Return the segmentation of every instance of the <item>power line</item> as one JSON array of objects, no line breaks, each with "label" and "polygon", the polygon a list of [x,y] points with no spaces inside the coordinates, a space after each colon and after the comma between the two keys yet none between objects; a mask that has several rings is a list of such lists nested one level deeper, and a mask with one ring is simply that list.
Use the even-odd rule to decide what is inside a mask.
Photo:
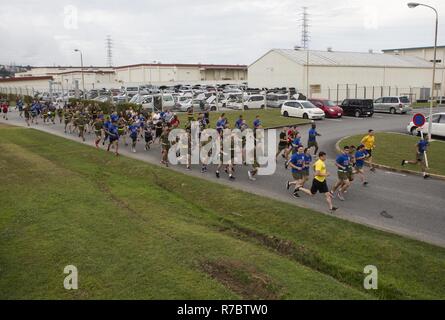
[{"label": "power line", "polygon": [[113,43],[112,39],[110,35],[107,35],[106,40],[107,58],[106,60],[107,66],[112,67],[113,63],[112,59],[113,57],[112,48],[113,50]]}]

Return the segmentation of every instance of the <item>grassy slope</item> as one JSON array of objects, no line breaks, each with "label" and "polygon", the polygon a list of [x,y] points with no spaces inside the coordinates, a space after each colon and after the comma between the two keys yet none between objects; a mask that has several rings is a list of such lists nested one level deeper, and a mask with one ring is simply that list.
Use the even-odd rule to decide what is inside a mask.
[{"label": "grassy slope", "polygon": [[[252,128],[256,115],[260,115],[260,118],[265,128],[293,125],[306,124],[311,121],[297,118],[288,118],[281,116],[280,109],[268,109],[262,110],[231,111],[211,112],[210,115],[210,121],[211,127],[215,127],[216,122],[221,114],[225,113],[231,127],[233,128],[235,123],[239,117],[239,115],[243,115],[244,120],[246,120],[248,126]],[[182,112],[181,113],[177,112],[178,116],[181,122],[181,126],[185,125],[187,121],[187,114]],[[195,120],[197,117],[199,113],[195,113]]]},{"label": "grassy slope", "polygon": [[[376,133],[376,143],[377,147],[373,154],[373,158],[374,162],[396,168],[402,168],[417,171],[421,171],[420,165],[411,165],[409,164],[402,167],[401,162],[403,159],[408,160],[415,160],[416,152],[416,145],[420,138],[407,135],[388,133]],[[430,173],[445,175],[445,163],[443,160],[443,156],[445,153],[445,143],[441,141],[432,141],[427,153],[430,167]],[[356,135],[348,138],[342,141],[341,145],[359,145],[363,135]]]},{"label": "grassy slope", "polygon": [[[311,211],[239,191],[123,157],[117,158],[100,151],[37,131],[8,127],[0,127],[0,191],[2,195],[0,221],[0,298],[157,298],[339,298],[445,298],[445,250],[343,221]],[[376,265],[380,272],[379,290],[372,292],[362,290],[363,267],[370,264]],[[69,264],[75,264],[79,270],[80,291],[63,290],[63,267]],[[217,274],[208,275],[209,270],[226,270]]]}]

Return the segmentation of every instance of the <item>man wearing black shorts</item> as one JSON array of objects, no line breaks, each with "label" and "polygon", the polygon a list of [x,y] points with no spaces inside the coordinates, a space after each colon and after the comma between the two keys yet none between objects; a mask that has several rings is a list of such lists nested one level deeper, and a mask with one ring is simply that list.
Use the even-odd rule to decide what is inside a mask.
[{"label": "man wearing black shorts", "polygon": [[[276,158],[284,151],[288,148],[289,145],[286,132],[287,131],[286,128],[282,128],[284,129],[280,132],[279,139],[278,149],[276,154]],[[283,158],[285,158],[285,156],[286,155],[282,154]]]},{"label": "man wearing black shorts", "polygon": [[309,190],[302,187],[297,187],[296,191],[301,191],[311,196],[313,196],[318,192],[325,195],[326,201],[328,205],[330,213],[335,212],[338,208],[333,206],[332,201],[332,194],[329,190],[327,184],[326,178],[330,175],[327,171],[325,162],[326,160],[326,152],[319,152],[319,158],[314,165],[314,169],[315,173],[311,189]]}]

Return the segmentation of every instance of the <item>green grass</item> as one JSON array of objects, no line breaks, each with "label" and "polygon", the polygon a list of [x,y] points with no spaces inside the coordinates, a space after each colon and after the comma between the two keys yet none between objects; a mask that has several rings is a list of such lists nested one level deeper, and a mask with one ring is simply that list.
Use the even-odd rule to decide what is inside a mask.
[{"label": "green grass", "polygon": [[[429,108],[430,106],[430,102],[426,102],[418,103],[416,102],[411,105],[411,107],[415,109],[420,108]],[[433,106],[435,107],[437,106],[437,102],[433,102]]]},{"label": "green grass", "polygon": [[[283,127],[293,125],[300,125],[310,123],[310,121],[304,119],[285,117],[281,116],[280,109],[272,109],[267,109],[254,110],[238,111],[232,111],[210,112],[210,125],[214,128],[218,119],[222,113],[226,113],[225,114],[232,129],[234,127],[235,123],[239,117],[239,115],[243,115],[244,120],[245,120],[250,128],[253,128],[253,122],[255,119],[256,115],[259,115],[262,122],[264,128],[279,127]],[[187,114],[182,112],[180,113],[178,112],[177,114],[180,120],[182,127],[187,123]],[[198,113],[195,113],[195,119],[197,119]]]},{"label": "green grass", "polygon": [[[373,151],[373,161],[378,164],[386,165],[398,169],[407,169],[420,172],[421,168],[420,165],[412,165],[408,164],[402,167],[400,162],[403,160],[415,160],[416,154],[416,145],[420,138],[408,135],[391,133],[376,133],[376,144],[377,148]],[[428,172],[445,176],[445,162],[442,160],[445,153],[445,142],[441,141],[432,141],[428,149],[427,155],[430,168]],[[342,141],[341,146],[348,145],[359,145],[363,135],[356,135],[348,138]]]},{"label": "green grass", "polygon": [[[445,249],[390,234],[281,202],[235,190],[231,188],[124,157],[120,157],[32,129],[0,126],[0,299],[178,299],[254,299],[259,298],[282,299],[421,299],[445,298]],[[372,291],[363,290],[363,267],[374,264],[379,270],[379,289]],[[79,291],[63,290],[64,266],[74,264],[79,269]]]}]

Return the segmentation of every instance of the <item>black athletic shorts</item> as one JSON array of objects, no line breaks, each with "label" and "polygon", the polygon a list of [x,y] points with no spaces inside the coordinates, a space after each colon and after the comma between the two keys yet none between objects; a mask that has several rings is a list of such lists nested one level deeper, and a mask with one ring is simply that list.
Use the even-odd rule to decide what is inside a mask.
[{"label": "black athletic shorts", "polygon": [[314,178],[313,181],[311,189],[311,193],[315,195],[318,192],[322,194],[326,193],[330,192],[329,191],[326,180],[325,180],[322,182]]},{"label": "black athletic shorts", "polygon": [[372,155],[372,150],[370,150],[366,149],[366,151],[369,155],[370,158]]}]

